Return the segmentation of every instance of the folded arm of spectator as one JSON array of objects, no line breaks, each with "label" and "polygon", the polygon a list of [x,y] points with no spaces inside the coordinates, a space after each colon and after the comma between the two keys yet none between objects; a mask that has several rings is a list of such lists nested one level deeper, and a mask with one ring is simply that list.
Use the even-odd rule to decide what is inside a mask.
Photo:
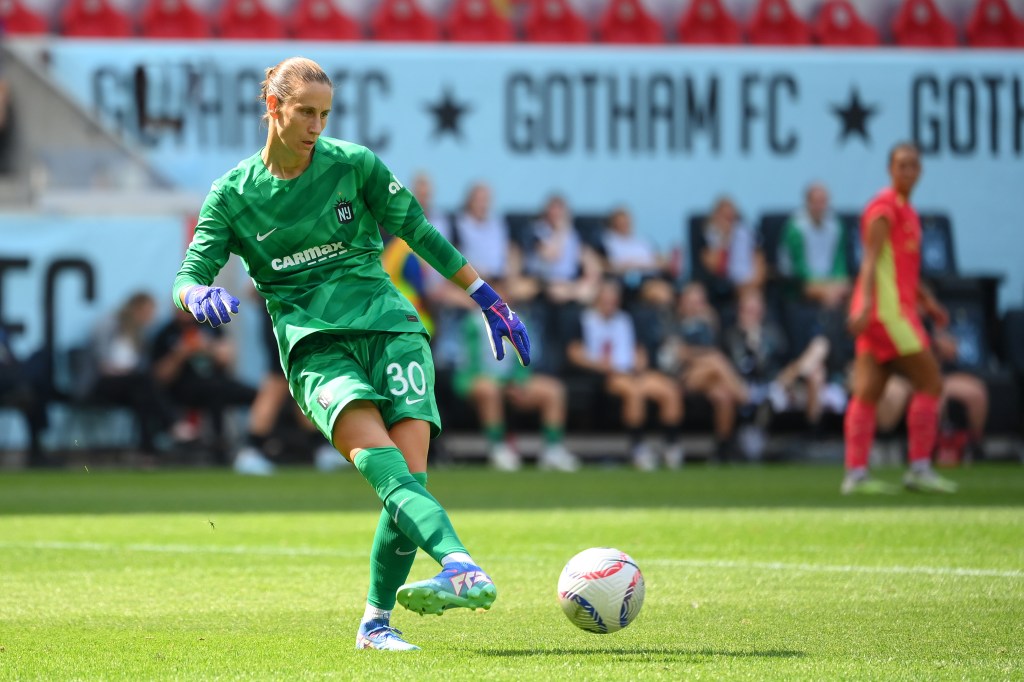
[{"label": "folded arm of spectator", "polygon": [[600,361],[592,360],[587,353],[583,343],[577,340],[573,340],[569,345],[567,349],[567,355],[570,362],[578,368],[602,374],[608,374],[612,373],[612,366],[610,360],[605,359]]}]

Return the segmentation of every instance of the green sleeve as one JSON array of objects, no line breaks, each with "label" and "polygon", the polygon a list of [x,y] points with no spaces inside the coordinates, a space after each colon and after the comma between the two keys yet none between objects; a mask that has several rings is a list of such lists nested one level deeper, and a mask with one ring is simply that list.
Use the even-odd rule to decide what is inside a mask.
[{"label": "green sleeve", "polygon": [[840,229],[840,237],[835,251],[830,276],[835,279],[849,279],[849,275],[847,263],[847,249],[849,236],[846,225],[841,219],[837,219]]},{"label": "green sleeve", "polygon": [[210,285],[218,273],[224,266],[232,252],[237,250],[234,245],[234,238],[227,219],[224,198],[215,185],[211,190],[203,204],[193,238],[187,249],[186,254],[173,283],[173,299],[176,306],[182,308],[180,293],[184,287],[196,285]]},{"label": "green sleeve", "polygon": [[785,225],[782,242],[788,254],[791,270],[790,275],[795,278],[806,282],[809,278],[809,273],[807,265],[803,237],[790,218]]},{"label": "green sleeve", "polygon": [[426,219],[418,202],[411,192],[400,183],[381,160],[372,152],[367,149],[363,166],[364,179],[363,186],[364,200],[377,222],[391,234],[403,239],[415,253],[447,279],[468,262]]}]

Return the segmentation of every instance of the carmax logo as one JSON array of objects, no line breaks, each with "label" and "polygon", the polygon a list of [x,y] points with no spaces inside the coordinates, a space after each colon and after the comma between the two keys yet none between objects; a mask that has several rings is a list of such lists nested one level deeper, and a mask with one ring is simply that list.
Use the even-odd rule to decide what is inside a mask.
[{"label": "carmax logo", "polygon": [[271,263],[273,270],[279,271],[306,264],[314,264],[322,262],[346,252],[348,250],[341,241],[314,246],[282,258],[273,259]]}]

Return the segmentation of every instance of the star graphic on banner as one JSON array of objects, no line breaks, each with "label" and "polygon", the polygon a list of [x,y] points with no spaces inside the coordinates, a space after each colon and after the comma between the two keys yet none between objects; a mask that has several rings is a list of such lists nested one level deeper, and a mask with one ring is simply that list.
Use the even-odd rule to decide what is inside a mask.
[{"label": "star graphic on banner", "polygon": [[460,103],[455,100],[450,89],[445,87],[440,100],[435,103],[428,103],[425,108],[435,117],[434,139],[438,138],[447,133],[452,134],[456,139],[461,139],[460,121],[462,116],[471,111],[472,107],[467,103]]},{"label": "star graphic on banner", "polygon": [[861,102],[859,92],[855,86],[851,91],[849,99],[845,106],[837,105],[831,105],[832,112],[839,117],[842,128],[840,132],[839,141],[845,143],[849,137],[857,134],[865,144],[870,144],[870,135],[868,129],[868,119],[877,113],[877,107],[867,106]]}]

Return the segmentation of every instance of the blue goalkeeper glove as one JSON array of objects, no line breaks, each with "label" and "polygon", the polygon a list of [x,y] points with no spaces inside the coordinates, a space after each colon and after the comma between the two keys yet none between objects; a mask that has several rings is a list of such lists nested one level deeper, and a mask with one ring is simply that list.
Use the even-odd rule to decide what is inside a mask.
[{"label": "blue goalkeeper glove", "polygon": [[230,322],[232,314],[237,314],[239,306],[239,300],[222,288],[196,285],[189,288],[185,296],[185,305],[199,323],[208,322],[213,328]]},{"label": "blue goalkeeper glove", "polygon": [[500,361],[505,357],[503,339],[508,338],[522,365],[527,367],[530,363],[530,341],[526,327],[520,319],[488,284],[484,283],[470,296],[481,306],[483,317],[488,328],[490,345],[495,358]]}]

